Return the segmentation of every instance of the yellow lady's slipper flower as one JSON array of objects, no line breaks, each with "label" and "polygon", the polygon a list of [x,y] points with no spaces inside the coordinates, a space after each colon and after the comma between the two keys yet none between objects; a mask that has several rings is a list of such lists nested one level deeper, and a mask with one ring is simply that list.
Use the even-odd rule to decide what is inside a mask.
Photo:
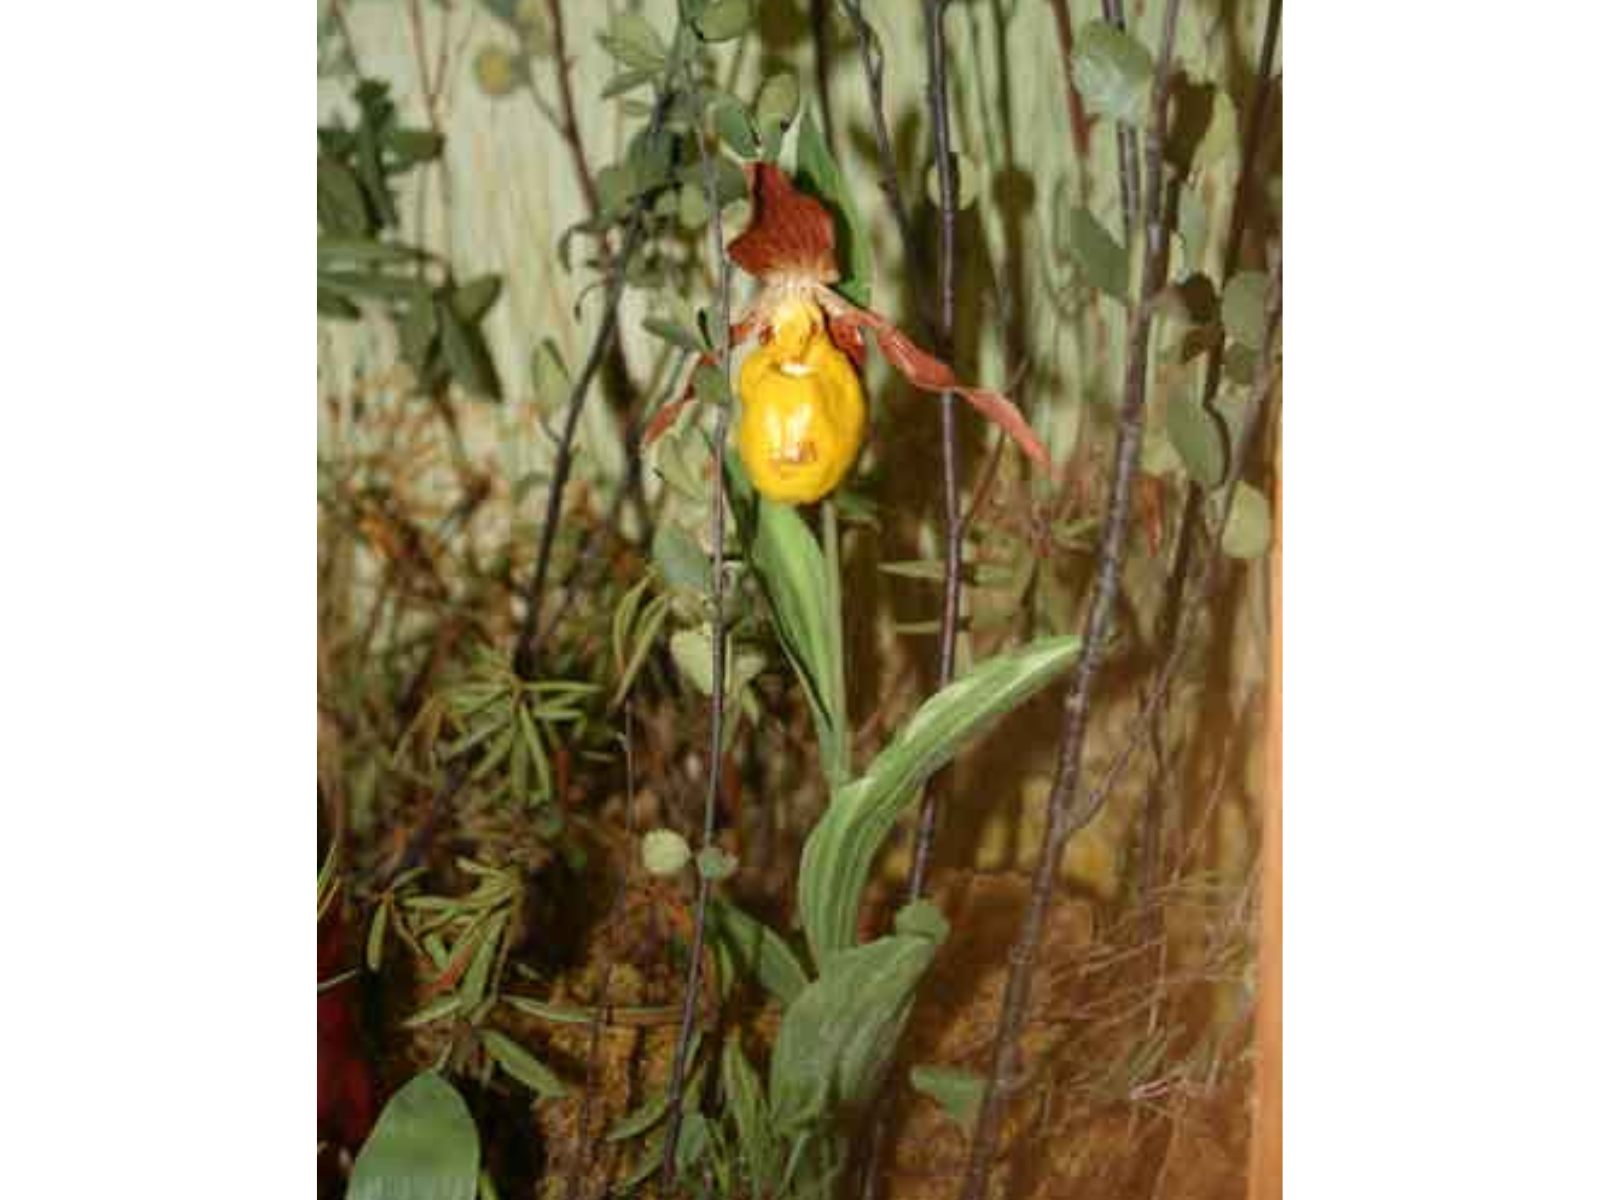
[{"label": "yellow lady's slipper flower", "polygon": [[821,311],[811,302],[795,299],[773,315],[772,338],[746,359],[738,381],[743,410],[738,437],[739,454],[755,488],[772,500],[791,504],[816,502],[837,487],[853,463],[863,440],[867,415],[861,387],[851,361],[827,338]]},{"label": "yellow lady's slipper flower", "polygon": [[[1035,462],[1052,469],[1044,447],[1013,403],[995,391],[961,386],[948,365],[919,348],[884,316],[849,303],[828,286],[839,280],[831,218],[821,202],[796,190],[779,167],[764,163],[751,167],[750,187],[756,213],[752,223],[728,248],[729,258],[764,284],[749,312],[732,327],[730,345],[757,333],[762,344],[745,362],[738,382],[743,411],[738,434],[739,454],[754,487],[770,500],[790,504],[817,502],[840,484],[858,454],[865,432],[865,406],[857,371],[866,357],[864,329],[871,331],[880,352],[912,385],[927,392],[954,392],[1002,427]],[[693,396],[692,390],[657,414],[646,433],[647,443],[659,437]]]}]

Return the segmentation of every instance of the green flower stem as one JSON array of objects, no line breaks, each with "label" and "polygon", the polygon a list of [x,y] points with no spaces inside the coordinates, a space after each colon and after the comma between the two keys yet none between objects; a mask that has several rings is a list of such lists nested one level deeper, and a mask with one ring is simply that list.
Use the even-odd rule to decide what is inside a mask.
[{"label": "green flower stem", "polygon": [[822,764],[831,788],[837,789],[851,778],[851,744],[848,714],[842,591],[842,565],[838,527],[837,506],[831,496],[822,501],[822,515],[824,550],[828,585],[827,608],[834,674],[833,689],[837,704],[838,735],[833,741],[833,761]]}]

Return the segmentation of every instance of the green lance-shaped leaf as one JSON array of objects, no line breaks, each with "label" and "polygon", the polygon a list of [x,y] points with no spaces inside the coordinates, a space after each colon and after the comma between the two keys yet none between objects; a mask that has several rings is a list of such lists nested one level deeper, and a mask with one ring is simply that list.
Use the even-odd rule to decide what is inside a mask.
[{"label": "green lance-shaped leaf", "polygon": [[566,1094],[567,1088],[554,1073],[518,1043],[495,1030],[484,1030],[482,1034],[485,1049],[496,1064],[543,1099],[558,1099]]},{"label": "green lance-shaped leaf", "polygon": [[808,108],[800,122],[796,152],[795,182],[799,188],[821,200],[834,214],[841,280],[833,287],[858,307],[870,307],[873,267],[872,249],[867,227],[858,214],[841,170],[828,149],[820,129]]},{"label": "green lance-shaped leaf", "polygon": [[799,882],[799,899],[802,921],[813,955],[826,972],[828,959],[855,944],[856,916],[872,863],[895,822],[925,781],[996,720],[1015,709],[1063,673],[1079,652],[1079,639],[1073,635],[1039,640],[1023,649],[991,658],[929,698],[860,777],[836,792],[827,811],[808,838],[803,851]]},{"label": "green lance-shaped leaf", "polygon": [[531,356],[530,372],[536,401],[545,410],[553,410],[566,403],[570,396],[572,386],[570,377],[558,347],[552,339],[544,338]]},{"label": "green lance-shaped leaf", "polygon": [[729,489],[748,557],[770,605],[782,647],[801,680],[816,724],[823,765],[831,783],[838,784],[849,767],[845,700],[839,689],[843,676],[836,659],[842,654],[829,616],[827,572],[824,557],[815,537],[794,507],[770,503],[755,494],[734,451],[726,455]]},{"label": "green lance-shaped leaf", "polygon": [[366,238],[318,235],[317,254],[319,269],[331,265],[349,264],[383,266],[403,266],[428,258],[424,251],[403,244],[378,241]]},{"label": "green lance-shaped leaf", "polygon": [[434,306],[441,334],[441,343],[446,365],[457,383],[470,393],[483,398],[497,400],[501,398],[500,381],[491,356],[481,333],[477,327],[463,320],[452,303],[443,300]]},{"label": "green lance-shaped leaf", "polygon": [[599,35],[598,39],[603,48],[623,66],[635,70],[651,72],[660,70],[666,63],[667,47],[661,36],[643,15],[633,12],[623,12],[614,19],[607,33]]},{"label": "green lance-shaped leaf", "polygon": [[755,1195],[771,1195],[780,1167],[780,1148],[772,1126],[769,1108],[762,1083],[743,1052],[736,1035],[725,1043],[722,1055],[722,1086],[727,1108],[733,1116],[738,1149],[749,1171]]},{"label": "green lance-shaped leaf", "polygon": [[319,229],[328,233],[349,238],[363,238],[372,231],[373,225],[359,179],[345,163],[336,158],[318,156],[318,215]]},{"label": "green lance-shaped leaf", "polygon": [[486,315],[501,293],[502,281],[499,275],[489,274],[478,277],[455,288],[450,297],[450,304],[462,321],[469,325],[477,325]]},{"label": "green lance-shaped leaf", "polygon": [[416,1076],[389,1100],[354,1164],[348,1191],[350,1200],[470,1200],[476,1195],[480,1151],[478,1134],[466,1104],[453,1087],[438,1073],[429,1072]]},{"label": "green lance-shaped leaf", "polygon": [[838,953],[825,966],[820,978],[808,985],[786,1011],[773,1049],[769,1087],[774,1124],[782,1131],[794,1131],[841,1107],[848,1109],[865,1103],[872,1095],[892,1059],[919,981],[929,966],[948,927],[930,903],[921,900],[905,911],[917,919],[897,921],[897,933]]},{"label": "green lance-shaped leaf", "polygon": [[713,897],[708,912],[708,933],[713,940],[726,950],[738,973],[755,977],[784,1004],[792,1003],[809,982],[809,977],[794,952],[780,935],[721,897]]}]

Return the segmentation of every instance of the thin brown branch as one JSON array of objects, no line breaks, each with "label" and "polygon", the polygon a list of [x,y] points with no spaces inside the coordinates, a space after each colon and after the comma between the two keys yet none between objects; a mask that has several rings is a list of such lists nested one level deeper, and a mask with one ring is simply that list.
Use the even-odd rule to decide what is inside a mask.
[{"label": "thin brown branch", "polygon": [[[944,18],[948,0],[923,0],[929,75],[928,100],[933,116],[936,167],[940,199],[940,237],[939,246],[940,304],[934,340],[940,357],[948,361],[951,356],[955,308],[955,235],[956,197],[949,128],[947,57]],[[962,517],[959,489],[959,466],[955,422],[955,395],[941,392],[941,456],[945,526],[944,571],[938,666],[938,688],[946,687],[953,678],[961,599]],[[936,778],[925,788],[919,812],[908,891],[910,901],[920,898],[924,889],[936,830],[943,778]]]},{"label": "thin brown branch", "polygon": [[[1209,600],[1217,567],[1223,556],[1221,542],[1247,456],[1236,454],[1220,492],[1219,512],[1196,576],[1196,586],[1175,626],[1174,635],[1150,695],[1144,702],[1124,743],[1083,808],[1078,827],[1093,819],[1147,734],[1154,735],[1165,703],[1192,640],[1196,621]],[[1277,379],[1270,361],[1270,343],[1281,321],[1281,262],[1270,279],[1266,344],[1256,383],[1239,427],[1239,445],[1246,448],[1253,443]]]},{"label": "thin brown branch", "polygon": [[[608,1012],[608,994],[614,963],[614,947],[610,939],[603,941],[600,968],[586,1053],[584,1082],[576,1137],[566,1180],[565,1200],[580,1200],[583,1173],[593,1162],[594,1144],[590,1134],[596,1068],[602,1033]],[[625,703],[623,743],[626,795],[624,852],[620,876],[607,914],[601,926],[603,938],[616,925],[623,912],[629,886],[634,847],[635,821],[635,779],[633,749],[633,708],[631,699]]]},{"label": "thin brown branch", "polygon": [[[884,54],[876,33],[863,15],[860,0],[839,0],[855,32],[860,49],[870,102],[869,106],[880,167],[880,184],[899,234],[905,263],[908,271],[917,260],[916,245],[907,205],[899,183],[897,167],[886,119],[883,86]],[[925,324],[932,326],[921,289],[913,289]]]},{"label": "thin brown branch", "polygon": [[[562,514],[565,486],[571,471],[573,442],[586,398],[615,337],[628,266],[644,239],[645,207],[643,196],[634,199],[620,253],[612,263],[607,283],[601,324],[573,386],[558,444],[534,569],[525,592],[525,610],[513,656],[513,668],[522,679],[531,679],[536,675],[537,654],[542,636],[539,621],[553,553],[554,543]],[[671,73],[657,98],[648,128],[647,137],[659,136],[673,94]]]},{"label": "thin brown branch", "polygon": [[[703,807],[699,849],[702,854],[713,845],[717,800],[720,793],[725,709],[726,637],[724,603],[725,549],[725,456],[731,405],[725,402],[717,405],[713,437],[711,528],[712,553],[711,636],[712,647],[710,757],[709,778]],[[676,1149],[681,1128],[683,1094],[697,1006],[709,900],[713,884],[697,858],[697,883],[691,951],[668,1092],[668,1111],[663,1153],[665,1189],[670,1194],[674,1182]],[[712,248],[718,271],[716,328],[718,332],[716,364],[727,381],[731,368],[731,285],[732,265],[725,252],[724,233],[712,157],[702,131],[700,149],[706,192],[710,198]]]},{"label": "thin brown branch", "polygon": [[[955,240],[956,192],[950,142],[946,41],[944,21],[948,0],[924,0],[923,11],[927,67],[927,97],[932,117],[936,171],[939,189],[939,309],[932,333],[936,351],[945,362],[951,359],[955,310]],[[961,567],[964,523],[959,490],[959,467],[953,393],[940,393],[941,449],[945,541],[937,684],[942,689],[953,679],[961,600]],[[950,774],[946,767],[925,784],[918,815],[908,887],[908,902],[919,899],[925,888],[938,822],[940,800]],[[876,1196],[881,1158],[886,1143],[891,1104],[882,1102],[871,1122],[867,1150],[862,1163],[861,1196]],[[868,56],[869,40],[862,21],[857,26],[870,83],[881,78],[881,52],[875,70]],[[886,180],[894,179],[894,164],[884,131],[879,148]],[[881,91],[874,91],[875,121],[882,130]],[[860,22],[858,10],[851,5],[852,20]],[[907,262],[911,261],[911,243],[906,241]]]},{"label": "thin brown branch", "polygon": [[555,71],[561,108],[558,131],[568,146],[589,213],[596,217],[601,211],[600,199],[579,130],[571,78],[571,66],[567,48],[564,18],[561,0],[548,0]]},{"label": "thin brown branch", "polygon": [[[1132,126],[1118,122],[1117,129],[1119,168],[1119,182],[1124,222],[1124,244],[1131,247],[1133,231],[1137,226],[1141,203],[1141,185],[1136,132]],[[1102,11],[1105,20],[1119,31],[1126,32],[1127,25],[1121,0],[1102,0]],[[1154,186],[1159,186],[1159,173]]]},{"label": "thin brown branch", "polygon": [[1033,875],[1027,909],[1014,947],[982,1105],[972,1142],[962,1193],[964,1200],[984,1200],[998,1142],[1000,1124],[1016,1069],[1017,1046],[1026,1017],[1039,948],[1053,898],[1061,857],[1075,823],[1082,758],[1096,680],[1112,627],[1131,512],[1131,498],[1143,434],[1150,335],[1156,297],[1163,285],[1166,263],[1167,223],[1161,178],[1167,103],[1172,87],[1174,41],[1180,0],[1168,0],[1153,90],[1146,153],[1145,245],[1139,298],[1130,315],[1125,382],[1108,510],[1081,652],[1063,707],[1061,740],[1055,779],[1049,799],[1043,843]]},{"label": "thin brown branch", "polygon": [[1074,83],[1071,70],[1071,56],[1074,43],[1074,37],[1070,12],[1067,0],[1050,0],[1055,21],[1060,50],[1068,111],[1072,130],[1074,148],[1080,163],[1086,162],[1089,154],[1089,121],[1081,98]]},{"label": "thin brown branch", "polygon": [[[598,219],[602,212],[602,205],[579,124],[572,80],[572,61],[568,51],[562,0],[547,0],[550,15],[552,51],[560,106],[559,112],[550,111],[530,85],[528,90],[535,103],[544,113],[567,146],[590,219]],[[635,386],[632,366],[622,339],[617,337],[611,344],[604,363],[605,377],[619,394],[615,404],[618,417],[627,425],[628,396],[641,394]],[[645,540],[649,541],[651,518],[637,474],[631,471],[623,483],[622,494],[633,500]],[[598,240],[597,256],[602,271],[613,268],[614,248],[608,233]]]}]

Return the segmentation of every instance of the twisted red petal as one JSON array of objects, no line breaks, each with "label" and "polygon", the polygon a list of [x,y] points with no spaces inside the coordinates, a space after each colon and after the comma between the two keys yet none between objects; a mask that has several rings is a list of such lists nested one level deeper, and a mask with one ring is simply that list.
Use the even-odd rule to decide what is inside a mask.
[{"label": "twisted red petal", "polygon": [[865,339],[859,325],[835,319],[831,316],[826,317],[827,331],[829,339],[850,358],[859,372],[865,366]]},{"label": "twisted red petal", "polygon": [[[664,405],[652,416],[645,429],[642,440],[645,447],[650,446],[672,427],[685,409],[696,397],[692,370],[683,394],[679,398]],[[729,350],[743,343],[754,329],[755,318],[748,318],[730,325]],[[705,364],[715,366],[717,361],[711,356],[702,354],[695,365]]]},{"label": "twisted red petal", "polygon": [[1014,403],[996,391],[962,386],[948,365],[919,347],[902,331],[881,315],[854,306],[830,293],[828,299],[831,315],[830,330],[850,330],[858,342],[861,337],[859,326],[872,329],[879,349],[889,363],[917,388],[930,392],[950,391],[960,396],[987,418],[1001,427],[1029,457],[1054,474],[1054,468],[1043,444]]},{"label": "twisted red petal", "polygon": [[754,212],[752,224],[728,246],[729,257],[746,272],[761,279],[779,272],[805,273],[826,284],[838,280],[832,218],[821,202],[795,189],[781,169],[769,163],[760,163],[751,168],[748,177]]}]

